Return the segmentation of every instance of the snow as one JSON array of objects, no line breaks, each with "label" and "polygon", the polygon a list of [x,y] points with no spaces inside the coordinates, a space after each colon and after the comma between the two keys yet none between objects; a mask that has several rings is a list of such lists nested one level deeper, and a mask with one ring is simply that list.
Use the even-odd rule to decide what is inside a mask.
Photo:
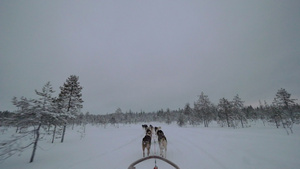
[{"label": "snow", "polygon": [[[294,134],[289,135],[282,129],[277,129],[273,126],[264,126],[260,124],[252,124],[252,127],[235,129],[229,128],[222,128],[215,125],[209,128],[188,126],[180,128],[175,124],[168,125],[163,123],[151,123],[155,126],[161,126],[168,140],[168,145],[167,158],[176,164],[182,169],[190,169],[194,168],[201,169],[255,169],[259,168],[270,169],[281,169],[285,168],[294,169],[299,168],[300,164],[300,126],[296,125],[294,128]],[[81,169],[85,168],[94,169],[127,169],[130,164],[142,157],[141,141],[144,135],[144,131],[140,124],[121,125],[120,123],[119,127],[111,126],[94,126],[88,125],[86,129],[86,134],[84,138],[80,138],[80,133],[75,129],[68,128],[64,143],[59,143],[58,139],[53,145],[50,138],[40,142],[33,163],[29,163],[32,148],[26,150],[19,156],[13,156],[1,163],[0,164],[1,169],[73,169]],[[136,169],[151,169],[155,167],[155,159],[151,159],[136,165]],[[159,169],[174,168],[161,160],[156,160],[156,163]],[[158,146],[152,142],[151,152],[150,155],[159,154]]]}]

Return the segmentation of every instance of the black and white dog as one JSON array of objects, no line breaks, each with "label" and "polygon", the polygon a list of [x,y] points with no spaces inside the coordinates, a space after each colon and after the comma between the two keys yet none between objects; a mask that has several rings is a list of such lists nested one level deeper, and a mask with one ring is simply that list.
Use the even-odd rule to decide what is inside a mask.
[{"label": "black and white dog", "polygon": [[151,130],[147,130],[146,133],[146,134],[142,140],[142,147],[143,153],[143,157],[145,157],[145,149],[147,149],[147,154],[149,157],[151,145],[152,134]]},{"label": "black and white dog", "polygon": [[157,130],[156,135],[157,133],[158,139],[158,141],[160,150],[160,154],[161,156],[166,158],[167,146],[167,141],[166,137],[163,132],[162,130]]}]

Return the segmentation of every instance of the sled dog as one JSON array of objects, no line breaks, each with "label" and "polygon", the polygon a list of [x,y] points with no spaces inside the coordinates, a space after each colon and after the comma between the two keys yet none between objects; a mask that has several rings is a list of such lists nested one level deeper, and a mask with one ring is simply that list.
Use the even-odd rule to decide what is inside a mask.
[{"label": "sled dog", "polygon": [[158,130],[157,133],[158,138],[158,142],[160,150],[160,154],[161,156],[166,158],[167,146],[167,141],[166,137],[163,132],[162,130]]},{"label": "sled dog", "polygon": [[145,157],[145,149],[147,149],[147,154],[149,157],[151,145],[151,136],[147,134],[148,135],[144,135],[146,136],[142,139],[142,147],[143,153],[143,157]]}]

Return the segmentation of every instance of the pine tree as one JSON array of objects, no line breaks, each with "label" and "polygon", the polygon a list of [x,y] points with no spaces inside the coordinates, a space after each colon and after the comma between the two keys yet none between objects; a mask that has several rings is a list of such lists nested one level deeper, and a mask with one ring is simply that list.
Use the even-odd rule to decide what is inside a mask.
[{"label": "pine tree", "polygon": [[242,101],[238,94],[233,98],[232,104],[233,112],[235,115],[237,120],[239,120],[242,126],[243,129],[244,127],[244,125],[247,121],[245,112],[243,111],[244,105],[243,106],[244,101]]},{"label": "pine tree", "polygon": [[181,127],[185,125],[186,123],[185,118],[183,113],[181,112],[177,120],[177,124]]},{"label": "pine tree", "polygon": [[[12,120],[17,128],[16,133],[12,135],[9,139],[5,140],[0,143],[0,161],[4,160],[12,156],[17,153],[21,152],[25,149],[33,145],[33,140],[31,139],[35,133],[35,128],[37,121],[35,117],[35,112],[33,112],[33,107],[32,100],[25,98],[27,97],[21,96],[20,100],[14,96],[12,100],[13,105],[17,107],[17,110],[15,111],[15,115]],[[31,140],[28,142],[23,143],[25,142],[24,141],[22,141],[27,139]],[[28,129],[30,125],[34,127],[33,130],[32,128]]]},{"label": "pine tree", "polygon": [[57,129],[57,126],[63,126],[66,122],[66,121],[65,117],[67,116],[64,112],[62,108],[62,105],[59,99],[57,98],[53,98],[52,107],[53,110],[52,111],[54,114],[53,123],[50,124],[54,125],[54,127],[52,137],[52,143],[54,143],[54,141]]},{"label": "pine tree", "polygon": [[41,126],[42,127],[45,127],[49,125],[52,121],[53,123],[53,118],[55,118],[55,116],[52,111],[53,100],[52,95],[54,92],[54,91],[50,82],[47,82],[45,86],[43,87],[41,92],[35,90],[35,93],[40,97],[36,100],[34,100],[34,104],[35,104],[34,110],[36,111],[36,116],[38,123],[37,127],[35,131],[35,140],[34,142],[32,155],[30,161],[31,162],[33,162],[35,154],[39,139]]},{"label": "pine tree", "polygon": [[224,123],[222,122],[226,122],[228,127],[234,126],[233,125],[233,120],[234,118],[232,112],[232,105],[227,99],[223,98],[221,99],[220,100],[218,106],[218,112],[219,122]]},{"label": "pine tree", "polygon": [[[259,115],[260,121],[261,119],[265,127],[265,123],[268,119],[269,120],[273,121],[270,119],[272,119],[272,115],[271,111],[272,113],[271,105],[270,107],[266,101],[265,100],[263,105],[262,103],[259,99],[258,117]],[[277,122],[276,125],[277,127]]]},{"label": "pine tree", "polygon": [[171,124],[172,122],[170,109],[168,107],[165,114],[166,114],[165,117],[166,115],[165,120],[166,124]]},{"label": "pine tree", "polygon": [[82,88],[80,85],[79,81],[79,77],[74,75],[71,75],[66,81],[63,86],[60,87],[61,93],[60,91],[59,98],[58,97],[60,104],[61,104],[63,113],[65,117],[65,123],[63,127],[63,131],[61,141],[62,142],[64,141],[65,131],[66,131],[66,127],[68,120],[73,119],[78,115],[82,107],[83,107],[82,104],[83,103],[82,96],[81,92]]},{"label": "pine tree", "polygon": [[121,123],[123,119],[123,115],[122,110],[121,108],[117,108],[114,114],[113,115],[113,116],[115,120],[115,124],[117,124],[116,127],[119,128],[119,123]]},{"label": "pine tree", "polygon": [[[278,116],[284,128],[286,128],[286,127],[290,129],[291,133],[293,133],[292,127],[295,122],[295,116],[292,108],[295,106],[295,100],[297,99],[292,99],[290,98],[291,94],[286,91],[285,89],[281,88],[281,90],[280,88],[276,94],[276,98],[275,96],[273,103],[277,110]],[[287,132],[288,134],[288,131]]]},{"label": "pine tree", "polygon": [[193,121],[194,122],[192,115],[193,115],[193,111],[192,108],[191,108],[189,103],[186,103],[186,104],[183,110],[183,114],[185,118],[185,122],[186,121],[190,124],[194,125]]},{"label": "pine tree", "polygon": [[[32,145],[33,145],[33,150],[31,155],[30,162],[33,162],[40,137],[41,131],[46,129],[49,124],[56,118],[52,111],[52,94],[54,92],[49,81],[43,88],[41,92],[35,90],[35,93],[39,96],[38,99],[28,99],[22,96],[19,101],[15,96],[12,101],[18,109],[16,112],[15,120],[19,129],[16,134],[12,136],[12,139],[8,140],[4,143],[1,144],[0,150],[3,150],[0,156],[5,158],[23,150],[24,149]],[[26,145],[19,145],[23,143],[22,139],[25,140],[27,139],[31,141]]]},{"label": "pine tree", "polygon": [[208,127],[209,124],[214,118],[213,106],[209,99],[207,95],[204,95],[203,91],[202,93],[201,91],[201,95],[200,95],[198,100],[194,105],[195,112],[196,112],[198,117],[203,121],[205,127]]}]

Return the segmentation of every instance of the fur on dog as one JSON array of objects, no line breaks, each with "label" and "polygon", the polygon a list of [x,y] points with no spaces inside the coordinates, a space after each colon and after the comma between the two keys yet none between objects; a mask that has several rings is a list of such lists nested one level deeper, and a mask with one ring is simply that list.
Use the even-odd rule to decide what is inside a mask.
[{"label": "fur on dog", "polygon": [[156,132],[156,134],[158,137],[164,135],[163,131],[160,129],[159,128]]},{"label": "fur on dog", "polygon": [[157,133],[159,146],[160,150],[160,154],[161,156],[166,158],[167,146],[167,139],[162,130],[158,130]]},{"label": "fur on dog", "polygon": [[160,128],[162,127],[156,127],[154,128],[155,132],[156,136],[157,135],[157,131],[162,129]]},{"label": "fur on dog", "polygon": [[147,128],[146,131],[146,135],[150,135],[148,136],[152,137],[152,130],[149,128]]},{"label": "fur on dog", "polygon": [[154,128],[150,123],[149,127],[153,134],[153,132]]},{"label": "fur on dog", "polygon": [[147,134],[142,140],[142,147],[143,153],[143,157],[145,157],[145,149],[147,149],[147,155],[148,157],[150,153],[151,143],[151,136]]}]

